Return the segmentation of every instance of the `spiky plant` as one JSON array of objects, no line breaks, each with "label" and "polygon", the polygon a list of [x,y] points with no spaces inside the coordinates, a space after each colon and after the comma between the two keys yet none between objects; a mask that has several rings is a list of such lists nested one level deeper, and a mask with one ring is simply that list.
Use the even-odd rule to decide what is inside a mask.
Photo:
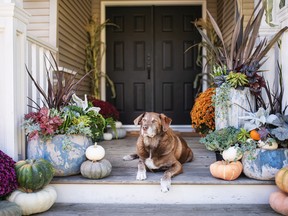
[{"label": "spiky plant", "polygon": [[228,71],[238,71],[246,74],[249,80],[250,88],[255,95],[259,96],[261,92],[259,89],[255,89],[256,86],[260,86],[260,90],[266,84],[263,78],[258,75],[259,69],[266,60],[265,56],[278,40],[280,37],[288,28],[287,26],[278,31],[270,41],[265,38],[259,41],[258,37],[260,26],[265,9],[264,3],[260,9],[260,5],[261,1],[258,2],[245,28],[243,27],[244,15],[240,15],[237,1],[235,1],[235,23],[230,43],[225,42],[220,28],[211,14],[207,11],[208,16],[221,44],[216,46],[215,45],[204,31],[204,30],[195,25],[201,35],[206,43],[205,46],[209,51],[209,55],[214,54],[215,65],[216,64],[222,67],[226,65]]},{"label": "spiky plant", "polygon": [[[50,50],[50,56],[52,60],[45,54],[46,73],[47,83],[48,88],[46,93],[45,89],[34,79],[26,64],[26,70],[33,83],[43,98],[43,102],[44,106],[50,109],[54,108],[55,109],[60,110],[60,108],[68,104],[73,94],[76,89],[76,87],[90,72],[87,73],[78,79],[76,78],[78,74],[77,72],[72,74],[67,78],[64,77],[64,71],[60,70],[55,58]],[[34,105],[27,105],[30,107],[35,109],[40,110],[40,105],[35,101],[29,97],[27,98],[32,101]],[[54,76],[51,76],[52,72]],[[50,78],[53,77],[53,80]],[[65,85],[64,83],[65,80]]]}]

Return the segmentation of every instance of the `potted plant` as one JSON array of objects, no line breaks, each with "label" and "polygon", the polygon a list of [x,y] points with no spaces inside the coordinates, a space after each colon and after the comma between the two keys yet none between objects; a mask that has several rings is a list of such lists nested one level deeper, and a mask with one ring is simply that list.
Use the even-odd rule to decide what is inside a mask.
[{"label": "potted plant", "polygon": [[215,119],[214,121],[215,112],[212,100],[213,95],[215,95],[215,88],[209,88],[203,92],[199,94],[195,100],[193,107],[190,113],[192,124],[192,128],[194,128],[199,134],[204,135],[215,130]]},{"label": "potted plant", "polygon": [[[44,90],[33,77],[28,69],[26,70],[42,97],[44,105],[42,107],[35,102],[33,107],[37,111],[26,114],[24,118],[23,126],[28,137],[27,156],[34,159],[43,158],[52,163],[55,168],[55,176],[63,176],[79,174],[81,163],[86,160],[85,155],[85,149],[96,141],[102,139],[104,130],[108,124],[115,129],[115,121],[111,118],[104,118],[99,112],[101,108],[92,106],[88,101],[85,94],[83,101],[74,93],[76,85],[83,80],[85,76],[75,82],[76,73],[64,82],[67,84],[63,86],[64,77],[62,72],[60,71],[53,57],[54,64],[49,61],[52,71],[47,68],[47,94]],[[50,78],[53,71],[56,84],[53,85]]]},{"label": "potted plant", "polygon": [[[279,86],[272,91],[267,83],[265,90],[266,95],[259,97],[261,99],[257,105],[260,106],[256,112],[246,111],[244,116],[239,117],[245,122],[241,130],[249,133],[249,136],[243,137],[241,145],[242,151],[244,155],[242,160],[244,168],[244,172],[248,177],[263,180],[270,180],[274,178],[277,171],[288,164],[288,152],[287,148],[288,140],[288,117],[285,113],[287,106],[283,108],[283,97],[284,93],[281,67],[278,63],[279,79]],[[264,96],[269,99],[267,103],[264,99]]]},{"label": "potted plant", "polygon": [[[255,100],[257,102],[261,101],[261,89],[267,87],[263,77],[258,73],[260,73],[259,69],[265,61],[265,56],[267,53],[287,29],[288,27],[282,28],[268,43],[266,38],[258,42],[258,35],[260,26],[265,9],[264,5],[259,9],[261,1],[260,0],[255,8],[244,30],[243,25],[244,17],[240,15],[237,3],[235,0],[235,25],[229,43],[222,38],[224,38],[219,27],[211,14],[207,12],[211,23],[219,39],[220,45],[213,43],[201,28],[196,25],[196,27],[203,38],[205,42],[204,44],[208,54],[215,56],[212,59],[215,65],[212,74],[216,86],[215,107],[215,119],[216,129],[218,129],[229,126],[240,128],[243,123],[234,115],[239,116],[243,115],[243,110],[248,110],[255,111]],[[222,103],[222,107],[217,106]],[[200,46],[204,46],[202,42]],[[222,109],[224,106],[225,110]]]},{"label": "potted plant", "polygon": [[280,113],[274,114],[269,114],[269,110],[265,110],[264,108],[260,107],[256,113],[247,112],[246,116],[241,118],[245,120],[244,129],[249,132],[251,138],[242,143],[242,150],[244,153],[242,160],[243,166],[243,171],[245,175],[251,178],[262,180],[270,180],[274,179],[275,175],[280,169],[288,164],[288,152],[287,148],[288,138],[288,116]]},{"label": "potted plant", "polygon": [[239,130],[231,126],[228,126],[228,127],[213,131],[208,134],[204,137],[200,139],[200,143],[204,144],[207,150],[216,152],[216,160],[224,160],[221,156],[222,152],[225,150],[229,149],[229,147],[237,145],[238,141],[238,136]]},{"label": "potted plant", "polygon": [[106,135],[110,134],[111,136],[111,138],[123,138],[125,137],[127,132],[126,129],[122,128],[122,126],[123,126],[121,121],[119,121],[120,116],[119,112],[114,105],[106,101],[101,100],[91,96],[87,99],[95,106],[101,108],[100,112],[99,113],[105,118],[112,118],[115,122],[115,127],[116,129],[111,128],[109,125],[105,129],[104,139],[105,141],[105,135],[108,134]]}]

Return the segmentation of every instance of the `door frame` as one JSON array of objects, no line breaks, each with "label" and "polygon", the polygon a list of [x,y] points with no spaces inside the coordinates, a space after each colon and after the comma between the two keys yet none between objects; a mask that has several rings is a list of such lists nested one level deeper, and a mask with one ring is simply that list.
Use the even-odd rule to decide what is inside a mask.
[{"label": "door frame", "polygon": [[[187,6],[201,5],[202,7],[202,18],[206,19],[207,7],[207,0],[169,0],[164,2],[160,1],[153,1],[149,0],[145,1],[146,0],[134,1],[129,1],[125,0],[127,1],[101,1],[100,4],[100,23],[103,23],[106,19],[106,7],[113,6],[154,6],[152,5],[159,6],[169,6],[173,5],[182,6],[188,5]],[[101,77],[101,98],[102,100],[106,100],[106,90],[105,77]],[[186,125],[182,127],[181,125],[175,125],[171,128],[184,132],[191,132],[191,127],[190,125]],[[103,73],[106,73],[106,52],[105,52],[101,60],[101,71],[103,71]],[[102,31],[101,34],[101,41],[103,41],[105,45],[106,43],[106,31]],[[131,125],[126,125],[126,130],[131,130],[135,129],[135,126]],[[203,89],[207,89],[207,83],[203,81]],[[205,69],[204,66],[202,69],[202,73],[205,73]],[[205,49],[202,50],[204,56],[206,52]],[[203,64],[205,65],[205,57],[203,60]]]},{"label": "door frame", "polygon": [[[202,7],[202,18],[206,18],[207,5],[206,0],[182,0],[178,1],[176,0],[164,1],[166,2],[157,1],[157,2],[149,0],[145,1],[146,0],[143,0],[139,1],[101,1],[100,10],[100,23],[104,22],[106,18],[106,7],[111,6],[153,6],[151,5],[160,6],[166,6],[175,5],[182,6],[188,5],[186,6],[201,5]],[[101,98],[102,100],[106,100],[106,90],[105,77],[101,77]],[[106,52],[105,52],[101,62],[101,71],[103,71],[103,73],[106,73]],[[103,41],[105,45],[106,43],[106,32],[102,30],[101,35],[101,41]],[[207,84],[203,82],[203,89],[207,89]],[[204,68],[202,68],[202,73],[205,73]],[[205,59],[203,59],[203,65],[205,65]],[[205,55],[205,50],[203,50],[203,54]]]}]

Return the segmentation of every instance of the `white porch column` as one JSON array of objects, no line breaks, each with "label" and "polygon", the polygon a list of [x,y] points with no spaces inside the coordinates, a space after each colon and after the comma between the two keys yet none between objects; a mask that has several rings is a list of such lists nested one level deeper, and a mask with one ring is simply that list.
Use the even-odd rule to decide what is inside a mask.
[{"label": "white porch column", "polygon": [[[261,69],[268,71],[264,73],[264,78],[268,81],[271,89],[279,89],[278,65],[277,67],[278,61],[282,66],[283,80],[284,94],[282,106],[284,108],[288,103],[288,60],[287,62],[288,56],[288,32],[286,31],[281,38],[282,45],[279,51],[277,44],[268,52],[267,57],[267,62],[263,65]],[[276,34],[279,30],[288,25],[288,4],[287,0],[286,0],[286,4],[283,8],[279,8],[279,0],[273,1],[272,16],[271,24],[274,24],[275,26],[268,25],[265,21],[265,13],[264,15],[261,27],[260,28],[260,37],[269,39]]]},{"label": "white porch column", "polygon": [[[268,82],[271,89],[273,91],[272,89],[277,89],[278,87],[278,75],[277,77],[278,72],[277,61],[279,58],[279,51],[277,45],[276,43],[273,48],[271,48],[264,59],[268,59],[260,69],[266,71],[263,73],[264,77]],[[277,12],[277,7],[275,3],[273,6],[272,14],[272,18],[273,16],[272,23],[276,25],[274,26],[270,26],[265,20],[266,17],[264,12],[264,14],[263,19],[260,27],[259,34],[261,40],[265,38],[269,41],[281,28],[281,26],[279,25],[277,17],[275,15]],[[254,1],[256,6],[258,1]]]},{"label": "white porch column", "polygon": [[[282,106],[285,107],[287,104],[288,106],[288,60],[288,31],[286,31],[283,35],[282,40],[282,44],[280,52],[280,63],[282,64],[283,80],[284,91],[283,102]],[[279,12],[277,16],[278,16],[279,24],[280,22],[281,27],[288,26],[288,1],[286,0],[286,4]],[[286,110],[286,114],[288,114],[288,110]]]},{"label": "white porch column", "polygon": [[0,72],[1,79],[0,84],[0,98],[1,102],[0,109],[0,149],[11,157],[16,161],[18,160],[21,153],[24,139],[24,135],[21,129],[20,124],[26,109],[26,99],[25,80],[26,75],[25,68],[25,55],[26,33],[26,28],[29,16],[22,8],[22,0],[0,0],[0,63],[1,67]]}]

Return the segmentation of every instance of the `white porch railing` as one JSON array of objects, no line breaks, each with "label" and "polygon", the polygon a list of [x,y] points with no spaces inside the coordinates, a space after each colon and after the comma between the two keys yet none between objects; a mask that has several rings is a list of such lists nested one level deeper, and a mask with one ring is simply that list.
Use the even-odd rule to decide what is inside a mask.
[{"label": "white porch railing", "polygon": [[[47,58],[51,59],[50,51],[54,57],[56,57],[57,49],[56,47],[52,46],[44,41],[41,40],[27,34],[26,45],[26,49],[25,64],[28,69],[34,78],[39,84],[42,88],[47,89],[46,65],[49,65]],[[34,101],[39,105],[43,105],[41,96],[35,86],[32,82],[30,78],[27,73],[26,80],[22,80],[24,81],[26,86],[25,90],[27,93],[27,104],[26,113],[34,110],[30,106],[36,107],[34,103],[28,98],[30,98]],[[19,143],[18,148],[19,159],[25,159],[25,153],[26,140],[24,136],[22,142]],[[26,70],[25,68],[25,72],[27,72]],[[45,54],[47,57],[46,59]]]}]

